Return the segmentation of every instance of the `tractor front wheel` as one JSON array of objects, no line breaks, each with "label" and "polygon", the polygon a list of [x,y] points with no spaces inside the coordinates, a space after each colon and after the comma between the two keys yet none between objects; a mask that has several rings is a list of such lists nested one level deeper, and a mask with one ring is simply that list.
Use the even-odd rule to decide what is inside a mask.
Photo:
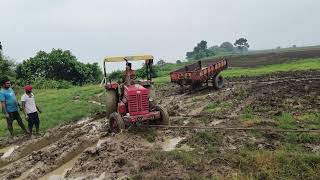
[{"label": "tractor front wheel", "polygon": [[119,133],[121,130],[125,129],[125,124],[123,119],[119,113],[115,112],[111,114],[109,118],[109,123],[110,131],[115,133]]},{"label": "tractor front wheel", "polygon": [[157,122],[162,125],[170,125],[170,120],[169,115],[167,111],[164,107],[157,105],[156,107],[155,105],[155,110],[160,111],[160,115],[161,117]]}]

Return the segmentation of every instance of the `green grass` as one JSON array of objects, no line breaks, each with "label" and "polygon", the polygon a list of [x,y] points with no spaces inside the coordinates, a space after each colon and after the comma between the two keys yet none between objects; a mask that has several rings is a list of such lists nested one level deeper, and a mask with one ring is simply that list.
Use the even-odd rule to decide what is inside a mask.
[{"label": "green grass", "polygon": [[[256,76],[278,72],[294,71],[301,70],[313,70],[320,69],[320,58],[315,58],[317,59],[308,59],[293,61],[288,63],[263,66],[252,68],[232,68],[224,70],[222,73],[223,76],[228,78],[229,77],[253,76]],[[171,63],[170,68],[168,68],[164,71],[160,73],[159,72],[159,77],[155,78],[154,79],[155,84],[160,86],[163,85],[170,83],[170,78],[169,73],[172,71],[177,69],[183,65],[172,65]]]},{"label": "green grass", "polygon": [[[74,87],[67,89],[63,89],[33,90],[36,97],[36,101],[42,112],[40,115],[40,130],[43,131],[56,126],[60,124],[80,119],[80,118],[89,116],[96,112],[101,112],[105,109],[103,107],[89,102],[88,101],[94,99],[96,95],[103,92],[103,88],[95,85],[88,86],[78,87]],[[4,136],[8,135],[7,127],[5,119],[4,120],[2,115],[0,122],[0,136]],[[17,133],[21,133],[20,128],[14,120],[14,131]],[[20,92],[17,96],[18,100],[21,96]],[[25,125],[27,125],[27,121],[23,120]],[[23,117],[24,117],[22,112],[19,113]]]},{"label": "green grass", "polygon": [[320,178],[320,173],[317,171],[320,167],[320,157],[319,155],[301,151],[297,152],[291,152],[279,150],[273,151],[259,150],[255,151],[251,151],[241,150],[241,156],[237,157],[241,163],[239,168],[245,177],[249,174],[253,175],[253,179],[316,179]]},{"label": "green grass", "polygon": [[240,119],[243,121],[255,120],[256,118],[256,116],[255,116],[251,107],[246,107],[248,108],[245,108],[243,113],[240,115]]},{"label": "green grass", "polygon": [[228,101],[226,101],[219,103],[213,102],[209,103],[207,107],[205,109],[206,112],[212,113],[221,112],[223,110],[229,109],[232,105],[232,102]]},{"label": "green grass", "polygon": [[318,58],[316,59],[310,59],[300,60],[282,64],[276,64],[253,68],[236,68],[228,69],[222,72],[223,77],[232,77],[251,76],[256,76],[260,75],[269,74],[276,72],[296,71],[299,70],[305,70],[320,69],[320,59]]}]

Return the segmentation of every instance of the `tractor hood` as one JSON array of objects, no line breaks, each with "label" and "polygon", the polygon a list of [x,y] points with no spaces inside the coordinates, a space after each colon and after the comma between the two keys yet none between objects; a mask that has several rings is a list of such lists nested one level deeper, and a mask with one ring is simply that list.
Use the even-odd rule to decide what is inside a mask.
[{"label": "tractor hood", "polygon": [[129,114],[134,116],[137,115],[141,115],[148,114],[149,112],[149,89],[145,88],[142,86],[138,84],[133,85],[125,86],[124,93],[125,98],[126,98],[128,103],[127,105],[129,113]]},{"label": "tractor hood", "polygon": [[146,88],[138,84],[133,85],[125,86],[125,90],[124,88],[125,92],[124,90],[125,95],[132,95],[145,94],[149,94],[149,90]]}]

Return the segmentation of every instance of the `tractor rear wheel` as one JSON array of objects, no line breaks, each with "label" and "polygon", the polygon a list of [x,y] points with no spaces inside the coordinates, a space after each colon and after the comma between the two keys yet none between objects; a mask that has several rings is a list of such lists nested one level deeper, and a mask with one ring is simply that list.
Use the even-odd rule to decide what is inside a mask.
[{"label": "tractor rear wheel", "polygon": [[125,129],[125,124],[123,119],[119,113],[115,112],[111,114],[109,118],[109,127],[111,132],[118,133],[122,130]]},{"label": "tractor rear wheel", "polygon": [[170,125],[170,120],[169,115],[167,111],[163,106],[157,105],[156,104],[155,109],[158,111],[160,111],[160,117],[161,115],[160,119],[156,122],[162,125]]},{"label": "tractor rear wheel", "polygon": [[219,89],[223,88],[224,84],[224,80],[222,76],[218,74],[215,76],[214,75],[213,81],[213,85],[215,89]]},{"label": "tractor rear wheel", "polygon": [[114,90],[106,90],[105,94],[106,102],[106,117],[109,117],[111,113],[116,112],[117,108],[117,102],[116,91]]}]

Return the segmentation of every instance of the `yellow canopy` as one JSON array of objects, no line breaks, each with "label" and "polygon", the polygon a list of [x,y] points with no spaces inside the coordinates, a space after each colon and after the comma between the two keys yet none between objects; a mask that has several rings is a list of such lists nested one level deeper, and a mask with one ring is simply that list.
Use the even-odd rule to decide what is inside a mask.
[{"label": "yellow canopy", "polygon": [[152,55],[138,55],[134,56],[109,56],[105,58],[104,59],[105,62],[122,62],[127,60],[130,61],[148,60],[152,60],[154,59]]}]

